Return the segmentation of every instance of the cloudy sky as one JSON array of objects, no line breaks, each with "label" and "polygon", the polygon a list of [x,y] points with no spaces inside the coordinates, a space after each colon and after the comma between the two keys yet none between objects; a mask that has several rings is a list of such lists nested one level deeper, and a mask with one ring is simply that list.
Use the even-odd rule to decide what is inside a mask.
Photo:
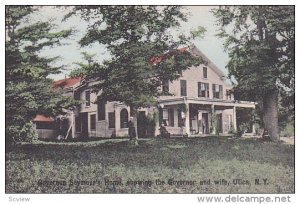
[{"label": "cloudy sky", "polygon": [[[51,6],[43,6],[38,13],[35,13],[32,17],[33,19],[42,21],[44,20],[53,22],[56,26],[57,30],[72,28],[77,31],[68,39],[63,41],[63,45],[49,49],[45,49],[41,54],[47,56],[55,56],[59,55],[61,57],[60,61],[56,62],[57,65],[64,65],[65,69],[62,74],[50,76],[55,80],[63,78],[70,73],[70,71],[77,66],[73,63],[82,61],[82,57],[80,53],[83,51],[96,54],[96,58],[100,61],[108,57],[103,46],[96,44],[90,47],[80,47],[77,42],[84,34],[87,29],[87,23],[76,16],[71,17],[67,22],[61,22],[62,17],[67,13],[70,8],[55,8]],[[210,11],[216,6],[187,6],[186,9],[190,14],[188,22],[183,22],[179,32],[188,32],[194,28],[201,26],[205,27],[207,31],[204,38],[195,40],[193,43],[204,53],[222,70],[226,73],[225,66],[228,61],[228,57],[224,50],[222,43],[223,41],[215,36],[217,32],[218,28],[216,24],[216,20]]]}]

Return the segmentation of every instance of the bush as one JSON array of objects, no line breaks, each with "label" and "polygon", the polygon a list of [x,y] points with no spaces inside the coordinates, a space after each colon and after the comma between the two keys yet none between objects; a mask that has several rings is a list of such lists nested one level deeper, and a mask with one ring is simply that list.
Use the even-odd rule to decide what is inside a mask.
[{"label": "bush", "polygon": [[280,136],[285,137],[290,137],[295,135],[295,128],[292,123],[288,123],[284,128],[281,132],[280,130]]},{"label": "bush", "polygon": [[28,142],[30,143],[38,139],[37,133],[33,126],[32,122],[28,122],[30,123],[26,123],[24,126],[16,125],[8,126],[6,130],[7,131],[6,144],[9,145],[19,142]]}]

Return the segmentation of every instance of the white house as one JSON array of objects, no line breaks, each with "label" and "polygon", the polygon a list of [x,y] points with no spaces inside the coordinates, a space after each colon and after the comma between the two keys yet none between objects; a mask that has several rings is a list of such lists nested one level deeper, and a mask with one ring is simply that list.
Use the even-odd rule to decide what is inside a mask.
[{"label": "white house", "polygon": [[[150,118],[158,114],[156,121],[155,130],[149,134],[158,135],[160,126],[164,126],[171,135],[184,135],[188,136],[195,135],[203,135],[213,133],[226,134],[233,130],[237,130],[236,119],[236,108],[255,108],[255,102],[236,101],[231,91],[232,86],[226,82],[226,75],[197,48],[193,45],[188,51],[195,55],[202,57],[206,63],[197,67],[193,67],[183,72],[182,76],[177,80],[172,82],[167,81],[163,82],[162,90],[169,91],[173,95],[163,96],[156,99],[160,103],[158,107],[143,108],[139,110],[138,125],[138,130],[140,134],[148,135],[143,118]],[[86,81],[80,78],[75,79],[66,79],[58,81],[55,86],[64,89],[66,93],[76,99],[80,99],[83,103],[69,114],[69,133],[73,138],[80,137],[101,137],[108,138],[113,136],[124,137],[128,135],[127,123],[129,119],[130,108],[119,102],[109,102],[101,101],[97,104],[93,103],[97,100],[97,95],[91,92],[90,87],[96,81]]]}]

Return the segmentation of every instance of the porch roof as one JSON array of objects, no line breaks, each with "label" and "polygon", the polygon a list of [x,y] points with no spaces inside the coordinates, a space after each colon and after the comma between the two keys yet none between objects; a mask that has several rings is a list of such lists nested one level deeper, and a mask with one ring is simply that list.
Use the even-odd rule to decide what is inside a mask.
[{"label": "porch roof", "polygon": [[255,108],[256,103],[255,102],[243,101],[232,100],[212,99],[205,98],[185,97],[176,97],[178,98],[174,98],[160,99],[158,100],[159,104],[164,105],[170,105],[185,104],[183,103],[190,104],[197,104],[206,105],[223,106],[232,107],[251,108]]}]

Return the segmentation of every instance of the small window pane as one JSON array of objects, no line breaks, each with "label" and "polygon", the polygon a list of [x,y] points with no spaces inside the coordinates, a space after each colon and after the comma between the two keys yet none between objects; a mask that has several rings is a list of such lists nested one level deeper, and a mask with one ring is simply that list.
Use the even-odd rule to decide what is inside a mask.
[{"label": "small window pane", "polygon": [[207,67],[203,67],[203,78],[207,78]]}]

